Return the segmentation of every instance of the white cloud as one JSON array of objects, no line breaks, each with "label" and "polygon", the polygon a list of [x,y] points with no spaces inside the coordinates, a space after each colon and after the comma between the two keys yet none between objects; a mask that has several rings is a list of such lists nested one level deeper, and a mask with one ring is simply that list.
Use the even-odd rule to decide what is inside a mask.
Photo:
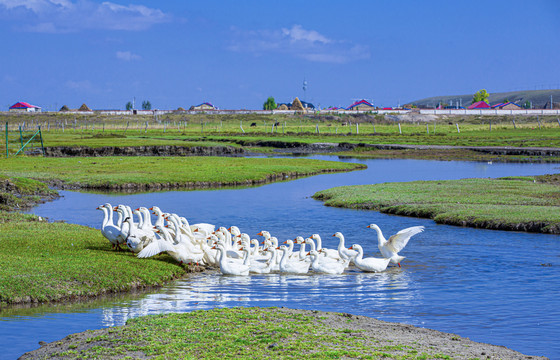
[{"label": "white cloud", "polygon": [[[79,0],[75,2],[71,0],[0,0],[0,12],[3,7],[12,12],[15,16],[20,15],[19,23],[23,24],[21,29],[34,32],[63,33],[92,29],[122,30],[133,31],[145,30],[156,24],[169,21],[171,16],[162,12],[161,10],[133,4],[126,6],[108,2],[104,2],[100,4],[90,0]],[[21,10],[34,13],[32,17],[22,15]]]},{"label": "white cloud", "polygon": [[370,56],[369,47],[361,45],[354,44],[348,41],[331,39],[314,30],[308,30],[303,28],[303,26],[297,24],[289,28],[283,28],[280,30],[267,30],[245,31],[232,27],[230,32],[232,36],[231,42],[227,49],[232,51],[252,53],[253,55],[258,56],[269,53],[284,54],[305,59],[312,62],[343,63],[369,58]]},{"label": "white cloud", "polygon": [[332,42],[330,40],[316,31],[312,30],[306,30],[300,25],[293,25],[291,29],[282,28],[283,35],[287,36],[293,41],[308,41],[312,43],[314,42],[318,42],[326,44]]},{"label": "white cloud", "polygon": [[117,51],[116,54],[116,58],[120,60],[127,61],[140,60],[141,58],[142,57],[129,51]]}]

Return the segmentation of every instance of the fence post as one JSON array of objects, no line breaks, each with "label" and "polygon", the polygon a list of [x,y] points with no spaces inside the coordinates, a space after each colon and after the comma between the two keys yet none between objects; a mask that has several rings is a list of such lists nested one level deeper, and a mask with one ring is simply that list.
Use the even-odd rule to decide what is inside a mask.
[{"label": "fence post", "polygon": [[426,123],[427,134],[429,135],[429,125],[430,124]]},{"label": "fence post", "polygon": [[20,135],[20,139],[21,147],[23,147],[23,138],[22,131],[22,127],[20,124],[19,129]]},{"label": "fence post", "polygon": [[148,125],[148,121],[146,121],[145,124],[145,133],[147,133]]},{"label": "fence post", "polygon": [[460,132],[460,131],[458,123],[456,123],[457,131],[459,134]]},{"label": "fence post", "polygon": [[537,121],[539,125],[539,130],[541,128],[541,124],[539,116],[537,116]]},{"label": "fence post", "polygon": [[316,124],[316,133],[319,134],[320,133],[319,130],[318,124]]},{"label": "fence post", "polygon": [[240,127],[243,133],[245,133],[245,132],[242,125],[242,119],[240,122]]},{"label": "fence post", "polygon": [[400,134],[402,134],[401,125],[402,124],[398,123],[399,131]]},{"label": "fence post", "polygon": [[356,123],[356,134],[359,134],[359,123]]},{"label": "fence post", "polygon": [[560,118],[557,118],[557,120],[560,127]]},{"label": "fence post", "polygon": [[42,127],[38,126],[39,134],[41,143],[41,147],[43,155],[44,156],[45,156],[45,152],[42,136],[41,128]]},{"label": "fence post", "polygon": [[515,119],[512,119],[512,124],[513,122],[514,129],[516,129],[516,126]]},{"label": "fence post", "polygon": [[[5,126],[5,130],[6,146],[6,155],[7,159],[9,157],[8,140],[8,122],[6,122]],[[560,125],[560,121],[559,119],[559,123]]]}]

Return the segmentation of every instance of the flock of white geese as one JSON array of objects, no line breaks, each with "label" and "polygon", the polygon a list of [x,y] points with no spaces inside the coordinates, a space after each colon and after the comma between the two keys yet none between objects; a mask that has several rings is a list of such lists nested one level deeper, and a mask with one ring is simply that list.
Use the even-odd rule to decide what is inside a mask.
[{"label": "flock of white geese", "polygon": [[[323,247],[321,238],[317,233],[307,238],[299,236],[292,240],[286,240],[279,246],[278,239],[265,230],[256,234],[265,238],[262,243],[239,230],[236,226],[218,228],[208,223],[189,224],[187,219],[176,214],[162,212],[156,205],[150,208],[142,207],[133,210],[128,206],[122,204],[115,207],[107,203],[98,207],[104,214],[101,232],[111,243],[114,249],[120,250],[122,246],[126,246],[140,258],[147,258],[165,252],[181,263],[195,263],[219,268],[223,274],[232,275],[264,274],[274,272],[293,274],[307,274],[311,269],[314,273],[333,274],[342,274],[351,263],[358,269],[367,272],[382,272],[391,263],[399,266],[404,257],[398,254],[405,247],[412,236],[423,231],[424,226],[416,226],[404,229],[387,239],[383,235],[381,229],[374,223],[366,227],[376,230],[381,258],[371,257],[363,258],[363,248],[357,243],[347,248],[343,234],[337,231],[333,236],[339,239],[338,249],[334,249]],[[151,211],[156,217],[156,222],[152,223]],[[295,251],[294,246],[299,244],[299,249]],[[118,217],[114,220],[114,211]],[[134,221],[135,214],[139,222]]]}]

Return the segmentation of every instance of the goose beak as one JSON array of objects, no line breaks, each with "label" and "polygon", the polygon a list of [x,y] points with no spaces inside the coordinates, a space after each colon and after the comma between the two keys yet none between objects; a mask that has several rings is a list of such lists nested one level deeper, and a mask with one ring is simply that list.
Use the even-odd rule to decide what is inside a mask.
[{"label": "goose beak", "polygon": [[113,210],[116,211],[118,210],[118,207],[114,207]]},{"label": "goose beak", "polygon": [[153,210],[153,207],[150,207],[149,210]]},{"label": "goose beak", "polygon": [[352,250],[353,250],[353,246],[352,246],[347,249]]},{"label": "goose beak", "polygon": [[368,224],[367,228],[371,228],[370,224],[369,226]]},{"label": "goose beak", "polygon": [[136,209],[135,210],[135,211],[139,211],[139,208],[138,208]]},{"label": "goose beak", "polygon": [[263,236],[262,231],[257,234],[259,236]]},{"label": "goose beak", "polygon": [[211,249],[216,249],[216,246],[212,246],[214,247],[211,247]]},{"label": "goose beak", "polygon": [[96,207],[96,210],[100,210],[100,207]]},{"label": "goose beak", "polygon": [[230,227],[226,229],[229,231],[231,231],[231,227]]},{"label": "goose beak", "polygon": [[309,256],[310,254],[310,252],[309,252],[305,255]]},{"label": "goose beak", "polygon": [[289,240],[287,240],[283,242],[283,244],[287,244],[287,241]]},{"label": "goose beak", "polygon": [[335,234],[331,235],[334,237],[337,235]]}]

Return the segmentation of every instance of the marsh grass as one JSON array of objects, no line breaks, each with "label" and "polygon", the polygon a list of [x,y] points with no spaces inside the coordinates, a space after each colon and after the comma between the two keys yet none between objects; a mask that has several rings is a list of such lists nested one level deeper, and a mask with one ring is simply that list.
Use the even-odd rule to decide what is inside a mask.
[{"label": "marsh grass", "polygon": [[259,158],[190,157],[83,157],[61,158],[12,157],[1,161],[2,167],[1,171],[4,175],[31,178],[46,181],[60,180],[68,184],[77,184],[82,187],[97,188],[110,187],[114,185],[131,184],[143,185],[158,184],[172,184],[178,187],[201,183],[213,185],[228,185],[264,182],[268,180],[293,176],[303,176],[332,171],[347,171],[365,167],[365,165],[308,159],[295,159],[277,158],[273,159]]},{"label": "marsh grass", "polygon": [[101,234],[99,230],[77,225],[41,221],[35,216],[16,213],[0,212],[1,216],[0,225],[0,304],[48,302],[69,299],[76,299],[161,285],[165,282],[185,274],[185,269],[166,256],[159,256],[155,259],[139,259],[129,252],[118,252],[111,250],[110,244]]},{"label": "marsh grass", "polygon": [[540,183],[540,177],[516,177],[497,179],[469,179],[442,181],[422,181],[339,187],[319,192],[312,196],[316,199],[323,200],[327,206],[367,209],[394,214],[430,218],[440,223],[496,229],[533,231],[551,233],[560,233],[560,189],[557,184]]}]

